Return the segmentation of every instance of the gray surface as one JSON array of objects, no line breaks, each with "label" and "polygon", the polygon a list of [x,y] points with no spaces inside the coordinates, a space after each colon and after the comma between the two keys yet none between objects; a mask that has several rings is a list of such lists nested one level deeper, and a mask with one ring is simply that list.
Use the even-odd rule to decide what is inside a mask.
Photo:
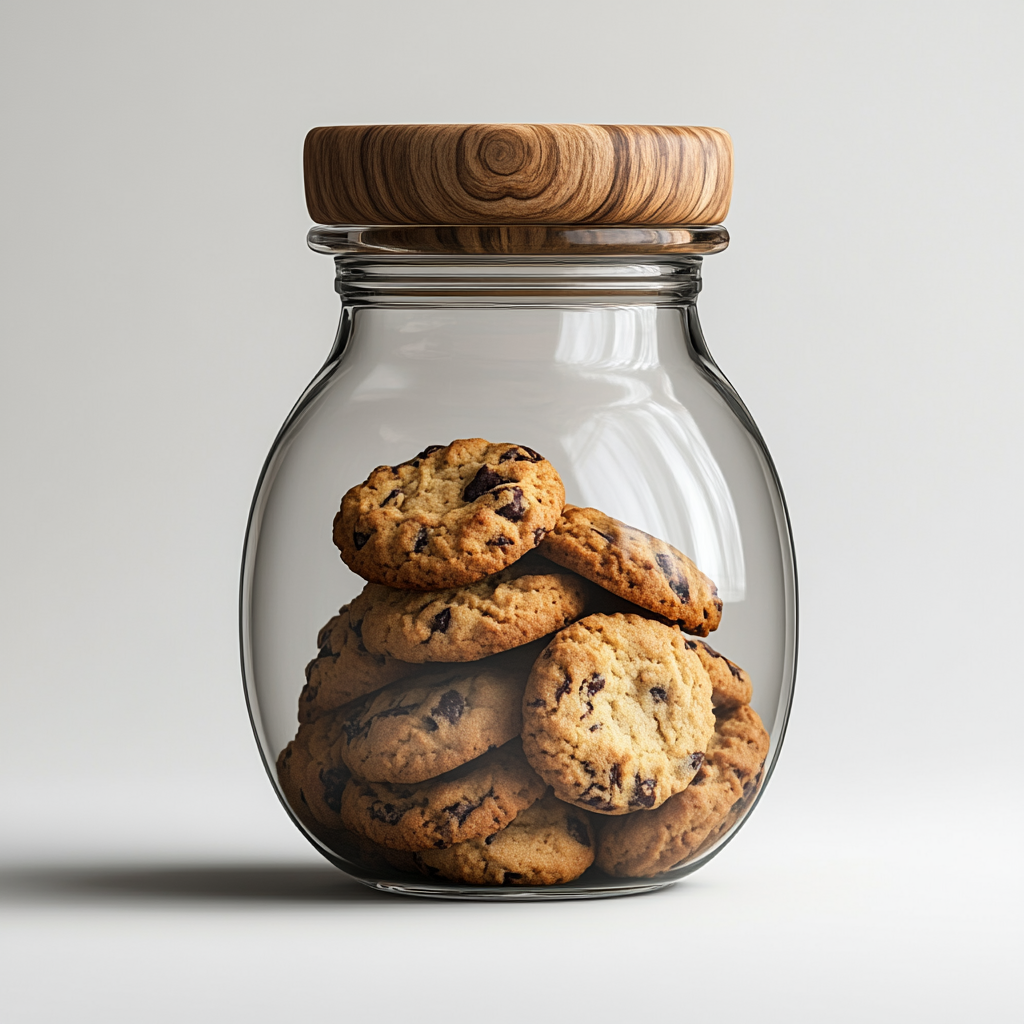
[{"label": "gray surface", "polygon": [[[1,16],[4,125],[0,411],[4,451],[0,535],[0,741],[4,858],[39,872],[6,875],[0,1007],[11,1020],[277,1020],[312,1010],[387,1020],[481,1011],[488,1019],[755,1016],[761,1020],[1009,1019],[1019,883],[1009,876],[1022,836],[1015,783],[1020,688],[1021,324],[1021,5],[656,3],[387,4],[5,4]],[[706,262],[701,314],[714,353],[751,408],[775,456],[793,513],[803,596],[801,667],[790,735],[776,778],[751,823],[711,867],[672,892],[609,903],[501,908],[318,897],[332,885],[276,805],[257,764],[242,705],[235,642],[236,574],[248,501],[264,455],[286,411],[327,351],[337,315],[329,260],[305,252],[300,157],[303,133],[317,123],[442,120],[694,123],[728,127],[738,150],[731,250]]]}]

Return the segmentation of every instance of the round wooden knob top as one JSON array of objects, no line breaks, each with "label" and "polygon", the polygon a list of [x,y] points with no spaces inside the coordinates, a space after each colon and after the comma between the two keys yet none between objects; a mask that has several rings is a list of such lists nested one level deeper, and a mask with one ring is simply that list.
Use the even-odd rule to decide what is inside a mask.
[{"label": "round wooden knob top", "polygon": [[310,217],[319,224],[390,225],[701,225],[721,223],[729,209],[732,181],[732,147],[729,135],[721,129],[702,127],[619,125],[476,124],[472,125],[389,125],[318,127],[307,133],[304,150],[305,191]]}]

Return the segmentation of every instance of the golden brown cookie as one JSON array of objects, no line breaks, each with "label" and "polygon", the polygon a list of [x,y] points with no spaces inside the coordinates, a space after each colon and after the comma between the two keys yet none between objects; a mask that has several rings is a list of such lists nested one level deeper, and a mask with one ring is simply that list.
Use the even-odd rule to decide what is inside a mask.
[{"label": "golden brown cookie", "polygon": [[688,557],[668,543],[627,525],[595,509],[567,505],[553,528],[538,549],[547,558],[578,573],[624,599],[677,623],[687,632],[702,636],[717,628],[721,619],[722,603],[714,583],[698,569]]},{"label": "golden brown cookie", "polygon": [[575,573],[557,572],[551,562],[530,554],[507,569],[464,587],[428,592],[397,589],[369,583],[357,600],[364,612],[361,627],[363,644],[371,654],[415,662],[467,662],[518,647],[558,630],[583,615],[587,594],[594,588]]},{"label": "golden brown cookie", "polygon": [[394,684],[346,708],[338,750],[351,771],[361,779],[404,784],[415,783],[441,775],[518,736],[522,725],[521,703],[529,668],[520,658],[496,657],[483,662],[435,667],[433,674]]},{"label": "golden brown cookie", "polygon": [[455,441],[446,446],[430,446],[410,461],[394,466],[379,466],[364,482],[347,491],[334,522],[334,541],[345,563],[366,580],[395,587],[426,591],[467,585],[505,568],[533,548],[555,524],[564,502],[564,487],[552,464],[530,448],[512,444],[496,444],[477,438]]},{"label": "golden brown cookie", "polygon": [[445,847],[499,830],[544,794],[545,786],[524,758],[519,741],[515,740],[451,772],[419,784],[401,785],[350,780],[343,794],[340,813],[344,825],[381,845],[394,849],[412,851]]},{"label": "golden brown cookie", "polygon": [[750,702],[752,695],[752,683],[748,674],[739,666],[712,648],[703,640],[687,640],[687,647],[695,651],[700,659],[712,682],[712,702],[716,711],[736,707]]},{"label": "golden brown cookie", "polygon": [[559,631],[535,663],[523,698],[523,747],[529,761],[562,800],[605,814],[625,814],[637,810],[655,808],[688,785],[701,764],[714,728],[710,680],[697,655],[686,647],[686,638],[678,629],[640,616],[593,614]]},{"label": "golden brown cookie", "polygon": [[709,744],[704,765],[688,787],[651,812],[609,820],[600,832],[597,865],[608,874],[627,877],[649,877],[668,870],[688,859],[705,844],[709,836],[719,837],[735,808],[753,795],[768,750],[769,737],[757,714],[747,705],[719,712],[714,736]]},{"label": "golden brown cookie", "polygon": [[377,690],[390,683],[419,672],[419,666],[402,662],[382,654],[370,654],[362,640],[362,622],[368,603],[357,598],[345,606],[318,633],[319,655],[306,666],[306,681],[299,698],[299,722],[311,723],[324,713],[334,710],[365,694]]},{"label": "golden brown cookie", "polygon": [[561,802],[549,794],[522,812],[505,828],[488,836],[465,841],[442,850],[426,850],[416,855],[416,860],[427,868],[427,874],[436,874],[453,881],[479,885],[551,885],[571,881],[581,875],[593,862],[595,855],[595,836],[586,813]]}]

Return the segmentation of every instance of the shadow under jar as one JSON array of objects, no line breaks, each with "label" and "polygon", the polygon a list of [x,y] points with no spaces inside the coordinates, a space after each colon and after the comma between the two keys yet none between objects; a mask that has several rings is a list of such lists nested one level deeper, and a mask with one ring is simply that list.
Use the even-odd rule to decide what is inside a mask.
[{"label": "shadow under jar", "polygon": [[784,500],[770,457],[745,407],[710,355],[696,318],[702,256],[724,250],[732,164],[728,135],[715,129],[623,126],[476,125],[315,128],[305,143],[307,193],[313,250],[335,256],[342,317],[333,348],[280,430],[256,489],[245,542],[240,601],[242,671],[253,727],[269,775],[296,825],[328,860],[367,885],[404,894],[481,899],[594,897],[642,892],[669,884],[709,861],[735,833],[760,796],[779,753],[793,692],[797,627],[795,564]]}]

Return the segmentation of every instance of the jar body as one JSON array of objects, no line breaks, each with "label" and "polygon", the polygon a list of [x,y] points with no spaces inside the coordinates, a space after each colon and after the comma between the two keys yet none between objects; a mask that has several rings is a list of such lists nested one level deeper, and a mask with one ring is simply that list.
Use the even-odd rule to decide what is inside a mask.
[{"label": "jar body", "polygon": [[[412,894],[485,898],[606,895],[649,889],[675,880],[706,862],[730,838],[756,801],[778,755],[792,696],[796,655],[796,587],[794,558],[784,501],[769,455],[742,402],[709,356],[695,312],[701,260],[678,257],[656,263],[616,260],[469,259],[458,262],[338,260],[343,319],[332,353],[286,421],[268,459],[253,502],[243,561],[240,612],[243,673],[253,726],[268,772],[297,825],[329,860],[367,884]],[[366,584],[340,560],[331,529],[342,496],[378,466],[402,464],[431,445],[446,445],[458,437],[510,442],[540,453],[559,471],[568,504],[599,511],[675,546],[715,582],[724,607],[720,626],[707,640],[746,671],[754,684],[750,702],[771,738],[763,768],[704,834],[663,855],[610,874],[597,863],[572,880],[555,884],[469,884],[444,877],[408,854],[374,856],[373,845],[331,819],[348,772],[327,780],[318,816],[279,778],[279,756],[296,734],[296,710],[304,684],[303,669],[317,654],[318,633]],[[591,824],[588,841],[598,849],[609,815],[584,812]]]}]

